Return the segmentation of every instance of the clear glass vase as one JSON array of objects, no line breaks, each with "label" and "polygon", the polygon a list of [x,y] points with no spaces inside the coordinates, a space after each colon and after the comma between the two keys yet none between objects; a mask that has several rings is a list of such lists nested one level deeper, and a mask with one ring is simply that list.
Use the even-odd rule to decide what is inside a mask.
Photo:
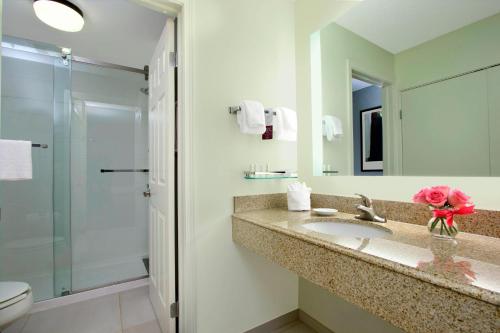
[{"label": "clear glass vase", "polygon": [[427,227],[429,231],[434,237],[442,239],[448,239],[453,240],[459,232],[458,227],[454,220],[450,227],[447,223],[447,219],[443,217],[434,217],[429,220]]}]

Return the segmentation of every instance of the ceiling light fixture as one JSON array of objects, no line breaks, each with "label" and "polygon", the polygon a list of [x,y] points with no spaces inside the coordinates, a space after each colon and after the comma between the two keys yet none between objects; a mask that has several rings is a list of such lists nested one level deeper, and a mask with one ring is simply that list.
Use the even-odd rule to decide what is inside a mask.
[{"label": "ceiling light fixture", "polygon": [[36,15],[41,21],[50,26],[59,30],[70,32],[76,32],[81,30],[85,24],[82,11],[77,6],[70,2],[65,0],[33,0],[33,7]]}]

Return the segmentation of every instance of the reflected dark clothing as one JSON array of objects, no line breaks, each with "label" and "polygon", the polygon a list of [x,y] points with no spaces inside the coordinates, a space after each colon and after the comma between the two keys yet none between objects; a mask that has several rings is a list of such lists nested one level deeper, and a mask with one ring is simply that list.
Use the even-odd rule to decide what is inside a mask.
[{"label": "reflected dark clothing", "polygon": [[370,155],[366,161],[382,161],[383,159],[382,125],[382,117],[380,113],[372,113],[371,116],[370,140]]}]

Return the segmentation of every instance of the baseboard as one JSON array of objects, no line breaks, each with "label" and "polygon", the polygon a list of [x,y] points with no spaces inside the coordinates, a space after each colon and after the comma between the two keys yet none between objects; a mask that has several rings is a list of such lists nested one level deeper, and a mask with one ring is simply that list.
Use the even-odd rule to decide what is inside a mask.
[{"label": "baseboard", "polygon": [[274,331],[283,327],[298,320],[299,318],[299,310],[294,310],[290,312],[276,318],[268,322],[258,326],[245,332],[246,333],[268,333]]},{"label": "baseboard", "polygon": [[34,313],[71,304],[108,295],[119,293],[123,291],[129,290],[149,285],[149,278],[143,279],[112,285],[96,289],[85,291],[80,292],[66,296],[59,297],[44,301],[36,302],[31,309],[30,313]]},{"label": "baseboard", "polygon": [[298,310],[298,316],[300,321],[314,330],[318,333],[334,333],[334,332],[315,319],[311,316],[305,312],[301,310]]}]

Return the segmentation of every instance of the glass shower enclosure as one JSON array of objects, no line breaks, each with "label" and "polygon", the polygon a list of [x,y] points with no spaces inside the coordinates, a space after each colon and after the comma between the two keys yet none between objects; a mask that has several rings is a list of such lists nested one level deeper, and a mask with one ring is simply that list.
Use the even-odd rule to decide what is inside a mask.
[{"label": "glass shower enclosure", "polygon": [[0,280],[25,281],[31,285],[37,301],[147,276],[146,264],[148,255],[147,234],[147,200],[142,194],[147,184],[147,97],[143,88],[147,85],[144,76],[137,73],[72,61],[70,51],[53,46],[4,36],[2,44],[2,66],[0,126],[0,139],[32,140],[33,179],[13,182],[0,181]]}]

